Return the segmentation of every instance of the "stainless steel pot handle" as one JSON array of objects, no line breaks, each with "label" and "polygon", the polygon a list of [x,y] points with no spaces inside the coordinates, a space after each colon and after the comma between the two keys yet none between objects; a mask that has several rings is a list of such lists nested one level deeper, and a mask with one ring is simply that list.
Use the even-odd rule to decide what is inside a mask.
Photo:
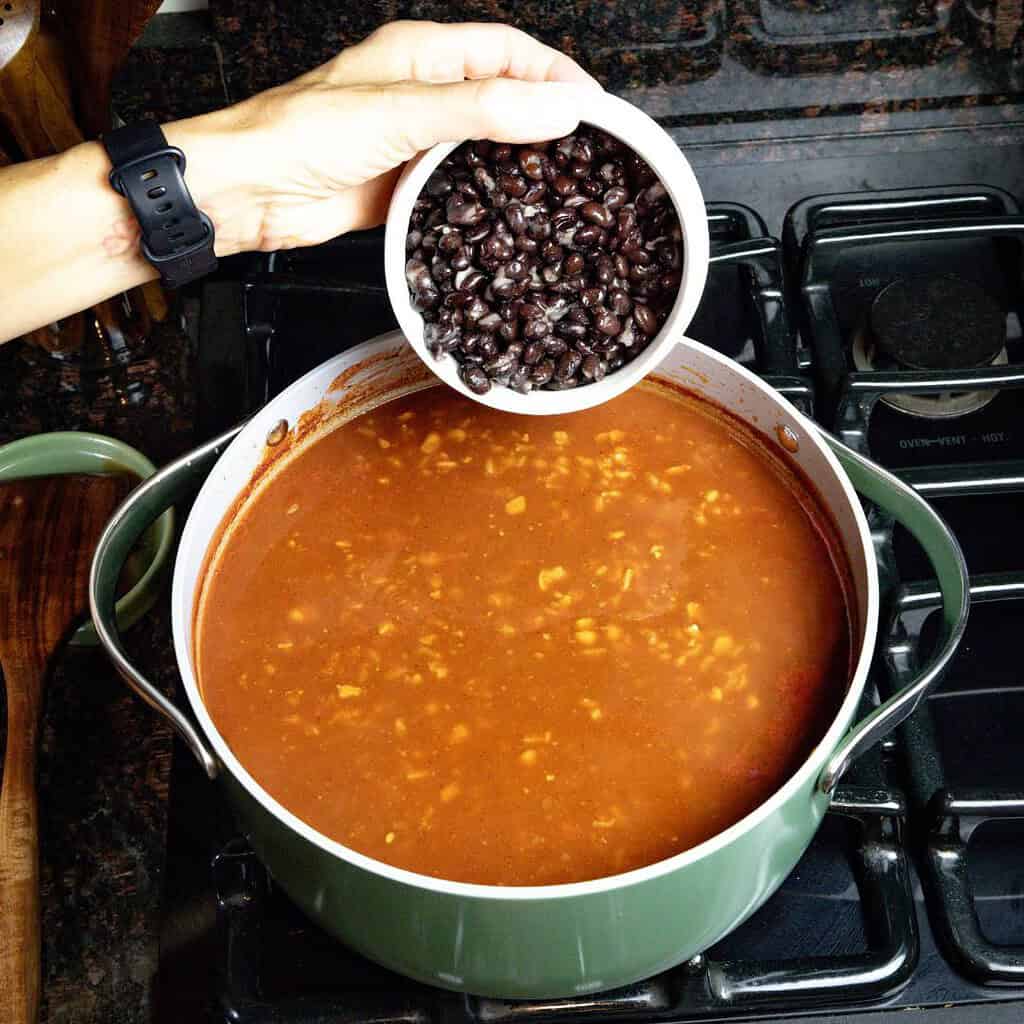
[{"label": "stainless steel pot handle", "polygon": [[91,616],[100,642],[120,674],[143,700],[167,719],[198,760],[209,778],[214,779],[220,771],[220,763],[196,727],[176,706],[133,665],[122,645],[115,615],[116,588],[125,562],[136,543],[149,526],[168,509],[190,493],[207,474],[216,460],[241,429],[240,425],[164,467],[133,490],[115,512],[100,538],[92,561],[89,583],[89,596]]},{"label": "stainless steel pot handle", "polygon": [[935,572],[942,598],[943,632],[939,649],[927,667],[899,691],[856,725],[841,741],[825,765],[817,783],[821,791],[830,795],[849,764],[906,719],[944,675],[964,634],[969,610],[969,579],[966,564],[958,542],[941,517],[912,488],[884,469],[825,433],[825,438],[858,492],[889,513],[907,529],[922,546]]}]

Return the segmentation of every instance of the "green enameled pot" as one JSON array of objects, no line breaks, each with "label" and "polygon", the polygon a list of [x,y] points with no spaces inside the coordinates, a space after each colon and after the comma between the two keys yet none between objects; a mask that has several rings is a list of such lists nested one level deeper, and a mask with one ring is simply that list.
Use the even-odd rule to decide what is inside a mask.
[{"label": "green enameled pot", "polygon": [[[213,534],[274,443],[308,411],[334,407],[334,424],[415,390],[439,385],[396,332],[339,355],[296,382],[249,421],[164,469],[130,496],[114,516],[99,544],[91,576],[92,613],[102,641],[123,676],[144,698],[168,717],[210,776],[222,786],[254,848],[279,884],[310,917],[360,953],[403,974],[449,989],[505,998],[565,997],[619,986],[650,976],[705,950],[757,909],[791,871],[815,834],[846,765],[904,719],[942,675],[964,631],[968,606],[967,574],[957,542],[929,506],[896,478],[828,437],[764,382],[714,351],[689,340],[676,346],[655,373],[728,408],[765,436],[811,480],[831,513],[850,566],[856,594],[856,666],[852,679],[836,681],[847,693],[828,731],[793,776],[761,806],[715,837],[670,859],[616,876],[575,884],[534,887],[497,887],[450,882],[400,870],[365,856],[320,834],[269,796],[235,757],[207,713],[195,678],[191,634],[197,585]],[[922,672],[902,675],[905,687],[851,729],[864,687],[878,629],[879,585],[871,538],[857,491],[896,517],[916,536],[929,556],[941,589],[944,629],[933,660]],[[204,480],[185,527],[175,566],[171,609],[176,656],[191,714],[182,713],[144,678],[125,656],[112,614],[115,582],[131,544],[159,514],[190,492]]]}]

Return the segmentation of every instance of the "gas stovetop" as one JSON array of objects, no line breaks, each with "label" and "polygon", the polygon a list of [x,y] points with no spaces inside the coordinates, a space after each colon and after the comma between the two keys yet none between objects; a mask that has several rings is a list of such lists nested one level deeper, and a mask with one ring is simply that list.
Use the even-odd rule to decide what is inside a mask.
[{"label": "gas stovetop", "polygon": [[[724,940],[684,966],[625,990],[567,1001],[511,1002],[453,995],[407,981],[359,958],[310,924],[275,887],[187,756],[176,757],[172,794],[166,919],[161,970],[162,1020],[224,1019],[241,1022],[569,1021],[611,1017],[625,1021],[764,1019],[800,1014],[822,1019],[905,1020],[908,1009],[966,1021],[1019,1020],[1024,1014],[1024,688],[1018,670],[1019,630],[1024,623],[1024,536],[1019,508],[1024,484],[1024,367],[1022,256],[1024,221],[1015,198],[994,186],[861,192],[804,199],[788,210],[777,242],[756,211],[737,203],[708,203],[714,257],[704,301],[688,333],[747,365],[847,443],[892,468],[933,501],[957,532],[971,570],[974,608],[964,645],[946,681],[900,731],[848,772],[821,830],[793,874],[759,912]],[[199,356],[201,430],[209,436],[258,406],[306,371],[345,348],[394,327],[381,276],[381,236],[368,232],[313,249],[271,255],[239,280],[213,280],[204,291]],[[899,648],[900,658],[878,660],[864,710],[902,684],[884,666],[926,660],[938,634],[939,595],[920,550],[898,526],[870,509],[886,609],[878,645]]]}]

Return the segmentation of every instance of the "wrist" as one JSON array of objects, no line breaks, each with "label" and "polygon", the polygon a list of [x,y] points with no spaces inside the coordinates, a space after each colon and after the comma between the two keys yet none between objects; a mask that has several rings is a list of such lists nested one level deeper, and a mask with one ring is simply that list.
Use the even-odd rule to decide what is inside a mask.
[{"label": "wrist", "polygon": [[212,220],[215,232],[215,252],[218,257],[258,249],[263,220],[264,200],[258,183],[250,172],[259,165],[249,153],[252,143],[246,130],[236,123],[230,109],[164,125],[163,130],[169,144],[182,150],[186,159],[185,182],[197,207]]}]

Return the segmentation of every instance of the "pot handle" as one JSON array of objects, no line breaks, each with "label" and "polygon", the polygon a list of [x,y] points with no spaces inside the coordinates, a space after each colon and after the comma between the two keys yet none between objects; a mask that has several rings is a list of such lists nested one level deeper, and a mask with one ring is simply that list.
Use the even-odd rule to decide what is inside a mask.
[{"label": "pot handle", "polygon": [[116,588],[125,562],[137,541],[151,524],[167,510],[190,493],[241,429],[239,424],[227,432],[164,467],[133,490],[116,510],[100,538],[92,561],[89,583],[89,598],[91,615],[99,640],[119,673],[143,700],[167,719],[195,756],[209,778],[214,779],[221,768],[216,756],[191,721],[132,664],[122,644],[115,615]]},{"label": "pot handle", "polygon": [[858,492],[889,513],[911,533],[924,549],[937,578],[942,599],[943,627],[940,647],[930,663],[906,685],[856,725],[841,741],[826,763],[818,781],[819,790],[830,795],[849,764],[906,719],[944,675],[964,634],[969,610],[969,579],[966,564],[957,539],[935,510],[908,485],[889,472],[825,433],[825,438]]}]

